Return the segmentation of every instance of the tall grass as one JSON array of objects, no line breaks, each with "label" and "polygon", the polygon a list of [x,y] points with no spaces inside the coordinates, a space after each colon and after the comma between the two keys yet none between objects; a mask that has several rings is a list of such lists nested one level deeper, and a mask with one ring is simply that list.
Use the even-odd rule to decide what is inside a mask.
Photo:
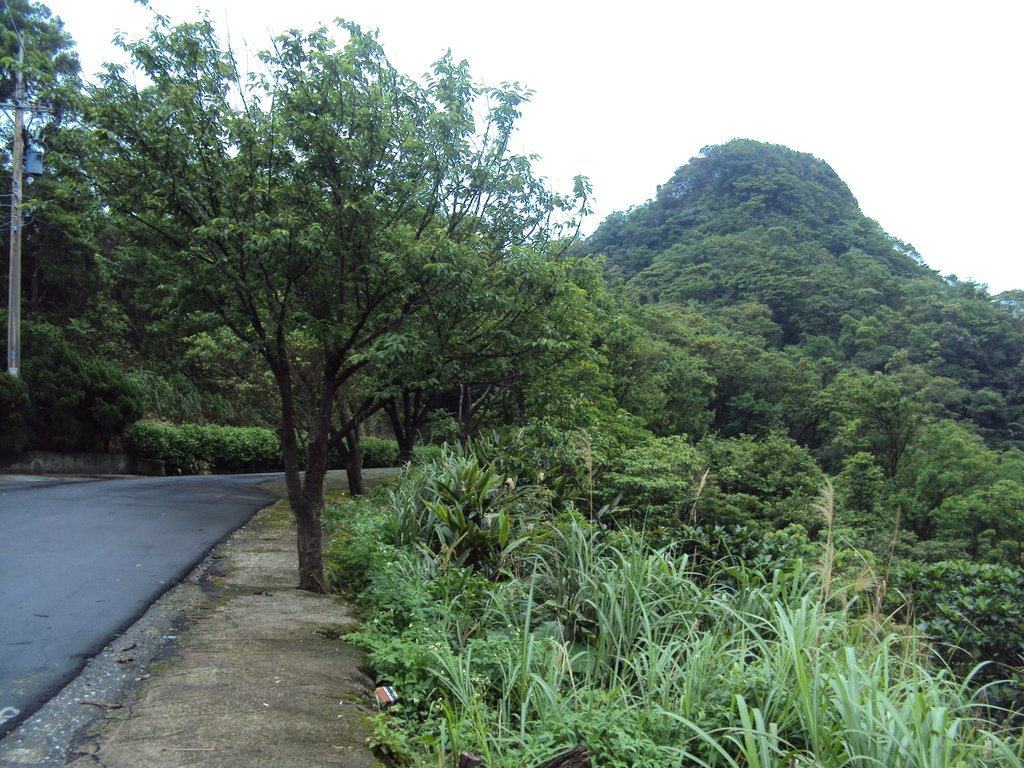
[{"label": "tall grass", "polygon": [[[771,573],[724,565],[696,572],[688,557],[649,548],[637,533],[603,531],[578,514],[549,521],[516,552],[514,568],[521,578],[488,585],[475,596],[470,614],[458,590],[449,589],[420,619],[432,631],[406,634],[406,643],[428,635],[430,647],[406,650],[421,661],[431,700],[410,716],[422,737],[419,752],[407,758],[415,764],[446,765],[462,750],[482,753],[489,768],[537,764],[571,743],[584,743],[599,766],[704,766],[708,768],[836,768],[1021,766],[1020,746],[989,717],[968,686],[929,666],[927,650],[905,631],[879,622],[870,608],[855,614],[850,600],[838,600],[829,547],[818,570],[796,566]],[[398,509],[394,532],[403,538],[415,529]],[[402,654],[389,645],[391,663]]]},{"label": "tall grass", "polygon": [[[568,524],[537,561],[536,577],[519,601],[500,596],[489,606],[484,636],[500,649],[496,675],[480,676],[473,643],[456,638],[435,652],[441,698],[446,702],[449,734],[463,739],[438,748],[486,752],[489,765],[518,765],[553,733],[562,743],[587,742],[598,722],[583,722],[589,716],[621,736],[618,742],[598,733],[597,764],[743,766],[912,766],[916,767],[1021,765],[1010,741],[981,719],[968,688],[927,667],[915,642],[890,631],[878,632],[845,610],[823,607],[814,578],[803,579],[804,595],[794,602],[791,582],[769,581],[716,591],[699,586],[685,564],[662,553],[597,544],[586,525]],[[570,555],[572,578],[556,579],[560,564],[551,556],[554,548]],[[643,732],[630,732],[639,716]]]}]

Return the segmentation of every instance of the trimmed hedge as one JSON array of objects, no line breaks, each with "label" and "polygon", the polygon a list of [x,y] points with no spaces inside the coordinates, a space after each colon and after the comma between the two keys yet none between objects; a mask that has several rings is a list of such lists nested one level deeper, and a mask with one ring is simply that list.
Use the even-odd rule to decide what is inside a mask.
[{"label": "trimmed hedge", "polygon": [[258,471],[263,470],[278,471],[283,469],[280,440],[275,431],[266,428],[246,427],[226,427],[209,425],[201,428],[198,437],[201,444],[201,456],[205,462],[221,471]]},{"label": "trimmed hedge", "polygon": [[158,421],[138,421],[125,434],[131,451],[142,458],[164,461],[168,474],[196,474],[210,471],[225,472],[281,471],[282,463],[279,438],[274,431],[267,428],[185,424],[180,426]]},{"label": "trimmed hedge", "polygon": [[[125,434],[129,449],[139,457],[164,461],[168,474],[196,474],[206,472],[224,472],[282,471],[282,463],[279,437],[275,431],[268,428],[186,424],[176,425],[163,421],[143,420],[135,423]],[[399,449],[395,440],[363,436],[361,446],[364,467],[393,467],[399,464]]]},{"label": "trimmed hedge", "polygon": [[360,439],[362,458],[362,466],[366,468],[391,467],[399,466],[399,448],[396,440],[365,436]]}]

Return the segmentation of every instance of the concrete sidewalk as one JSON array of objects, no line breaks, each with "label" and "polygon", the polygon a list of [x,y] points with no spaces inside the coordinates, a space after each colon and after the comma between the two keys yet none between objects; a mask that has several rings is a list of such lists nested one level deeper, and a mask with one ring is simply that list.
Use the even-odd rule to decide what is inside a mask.
[{"label": "concrete sidewalk", "polygon": [[[103,711],[77,738],[67,763],[78,768],[176,768],[185,766],[236,767],[344,766],[361,768],[379,765],[366,746],[370,730],[372,683],[361,671],[361,653],[338,638],[355,624],[346,605],[335,598],[297,591],[295,534],[287,509],[282,505],[262,511],[211,554],[205,575],[191,579],[163,597],[188,607],[179,627],[166,629],[164,659],[147,664],[133,690],[121,692],[119,701],[75,700],[70,704]],[[15,731],[6,752],[0,752],[0,766],[34,765],[30,738]],[[118,662],[138,654],[125,634],[109,651]],[[176,590],[192,590],[184,599]]]}]

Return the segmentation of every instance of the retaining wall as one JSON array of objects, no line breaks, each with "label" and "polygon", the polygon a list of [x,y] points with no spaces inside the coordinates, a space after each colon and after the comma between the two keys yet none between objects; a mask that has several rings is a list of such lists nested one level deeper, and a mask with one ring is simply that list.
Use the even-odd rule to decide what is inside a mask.
[{"label": "retaining wall", "polygon": [[152,475],[161,476],[165,474],[164,461],[141,459],[127,454],[117,453],[102,454],[82,453],[63,453],[31,451],[12,459],[0,459],[0,474],[53,474],[84,475]]}]

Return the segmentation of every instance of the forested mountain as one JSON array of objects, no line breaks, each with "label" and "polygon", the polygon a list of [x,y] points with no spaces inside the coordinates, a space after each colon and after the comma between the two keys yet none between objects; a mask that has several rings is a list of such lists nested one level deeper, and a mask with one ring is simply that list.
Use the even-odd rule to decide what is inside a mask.
[{"label": "forested mountain", "polygon": [[[913,367],[930,393],[924,399],[928,409],[971,422],[994,446],[1022,445],[1024,318],[1020,291],[990,297],[983,286],[942,278],[927,267],[912,247],[886,234],[877,223],[864,216],[847,186],[824,161],[784,147],[736,139],[724,145],[707,148],[673,175],[650,202],[610,216],[582,246],[584,254],[605,256],[607,276],[624,280],[626,293],[642,304],[657,304],[677,312],[697,312],[722,324],[736,337],[756,342],[756,357],[784,353],[793,365],[811,363],[825,378],[846,365],[869,372],[905,373]],[[766,425],[732,413],[739,404],[724,401],[720,390],[714,426],[731,432],[756,432]],[[742,396],[771,404],[779,398],[744,385]],[[796,434],[814,447],[815,437],[795,429]],[[777,375],[763,384],[778,386]]]},{"label": "forested mountain", "polygon": [[816,245],[833,257],[841,257],[856,249],[879,258],[890,272],[907,276],[923,273],[919,260],[893,255],[894,247],[904,257],[913,251],[885,234],[876,223],[864,217],[848,187],[823,160],[780,146],[739,139],[724,145],[704,148],[701,155],[677,170],[671,179],[659,188],[656,198],[645,205],[609,217],[588,241],[588,249],[606,253],[618,274],[629,277],[649,266],[671,248],[697,245],[708,237],[734,235],[745,231],[783,227],[796,242]]}]

